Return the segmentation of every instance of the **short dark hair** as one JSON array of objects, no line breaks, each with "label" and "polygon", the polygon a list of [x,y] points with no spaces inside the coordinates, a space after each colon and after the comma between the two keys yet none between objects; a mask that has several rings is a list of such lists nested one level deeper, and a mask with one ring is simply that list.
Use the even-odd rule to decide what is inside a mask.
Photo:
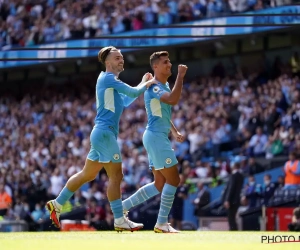
[{"label": "short dark hair", "polygon": [[240,168],[240,163],[238,162],[234,162],[233,167],[234,168],[239,170]]},{"label": "short dark hair", "polygon": [[107,57],[111,51],[118,51],[115,47],[111,46],[109,46],[102,48],[98,53],[98,61],[102,63],[104,65],[105,65],[105,61]]},{"label": "short dark hair", "polygon": [[296,160],[298,157],[298,155],[296,151],[291,151],[289,154],[289,155],[294,157]]},{"label": "short dark hair", "polygon": [[159,57],[165,56],[169,56],[169,53],[166,51],[157,51],[159,52],[154,52],[150,57],[150,65],[152,69],[154,63],[158,60],[161,58]]}]

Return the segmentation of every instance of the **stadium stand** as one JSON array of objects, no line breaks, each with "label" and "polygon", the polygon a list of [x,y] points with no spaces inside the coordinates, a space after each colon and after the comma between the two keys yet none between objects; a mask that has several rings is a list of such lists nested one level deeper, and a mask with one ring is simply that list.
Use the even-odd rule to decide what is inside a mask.
[{"label": "stadium stand", "polygon": [[63,40],[96,37],[103,35],[118,33],[126,31],[135,30],[201,19],[209,17],[214,17],[261,9],[278,6],[287,5],[298,1],[286,0],[197,0],[191,1],[183,0],[177,1],[173,0],[155,1],[144,0],[130,1],[125,1],[115,0],[111,1],[95,0],[76,1],[62,0],[40,0],[36,1],[14,0],[4,0],[0,2],[0,47],[7,46],[27,46],[54,42]]}]

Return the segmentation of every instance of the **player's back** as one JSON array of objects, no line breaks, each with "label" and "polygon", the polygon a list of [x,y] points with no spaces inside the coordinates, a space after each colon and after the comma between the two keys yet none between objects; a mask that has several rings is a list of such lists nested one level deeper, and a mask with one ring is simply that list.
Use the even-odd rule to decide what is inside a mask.
[{"label": "player's back", "polygon": [[117,79],[115,75],[109,72],[101,72],[97,80],[96,89],[96,106],[97,112],[95,120],[95,128],[107,129],[112,130],[117,136],[119,129],[119,124],[120,118],[124,108],[122,96],[118,92],[118,91],[111,87]]},{"label": "player's back", "polygon": [[169,133],[171,125],[171,110],[172,106],[168,104],[164,103],[160,101],[160,97],[166,92],[171,92],[170,88],[168,83],[164,84],[160,83],[152,85],[146,92],[145,90],[144,98],[146,110],[148,118],[148,121],[146,129],[155,132]]}]

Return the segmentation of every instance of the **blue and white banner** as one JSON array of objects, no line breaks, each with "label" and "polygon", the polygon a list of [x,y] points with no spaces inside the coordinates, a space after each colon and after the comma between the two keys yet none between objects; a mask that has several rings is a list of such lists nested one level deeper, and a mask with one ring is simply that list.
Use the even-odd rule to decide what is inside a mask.
[{"label": "blue and white banner", "polygon": [[[7,58],[55,58],[76,58],[96,56],[100,48],[111,45],[118,47],[128,47],[132,46],[136,47],[151,46],[168,46],[189,43],[198,41],[216,39],[211,35],[240,35],[277,29],[285,27],[270,26],[260,27],[214,27],[214,25],[257,24],[300,24],[300,6],[285,6],[281,7],[246,13],[248,14],[299,14],[292,16],[256,16],[222,17],[211,19],[195,21],[176,25],[175,28],[159,28],[120,33],[112,36],[108,39],[100,39],[81,40],[67,41],[50,44],[35,46],[30,48],[60,48],[60,50],[40,50],[36,51],[32,50],[4,51],[0,51],[0,57],[4,59]],[[46,61],[0,61],[0,68],[37,64]],[[209,27],[199,27],[191,28],[179,27],[182,25],[205,25]],[[90,47],[94,49],[71,50],[75,47]],[[129,38],[122,39],[116,39],[115,36],[128,36]],[[136,48],[122,49],[123,52],[136,50]],[[172,38],[172,36],[191,36],[184,38]],[[155,36],[166,36],[166,38],[155,38]],[[140,38],[131,38],[129,36],[141,36]],[[144,38],[143,36],[153,36],[153,38]],[[205,36],[203,37],[194,37],[192,36]]]}]

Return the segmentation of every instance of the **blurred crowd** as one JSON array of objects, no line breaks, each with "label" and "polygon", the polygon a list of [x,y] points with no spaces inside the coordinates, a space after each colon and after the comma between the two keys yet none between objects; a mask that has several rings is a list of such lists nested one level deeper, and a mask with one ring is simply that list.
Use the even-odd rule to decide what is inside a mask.
[{"label": "blurred crowd", "polygon": [[[222,63],[215,66],[210,77],[198,77],[193,80],[185,82],[180,103],[173,107],[173,123],[187,139],[179,145],[171,136],[172,143],[179,161],[180,172],[187,178],[212,178],[212,186],[218,186],[230,173],[231,165],[238,156],[244,175],[252,175],[265,170],[255,161],[256,157],[269,158],[280,155],[286,155],[292,151],[300,151],[300,88],[299,71],[292,72],[290,66],[276,63],[274,72],[281,75],[266,75],[259,72],[254,74],[246,74],[237,69],[226,75]],[[62,85],[32,86],[22,92],[22,96],[13,96],[8,93],[1,96],[0,101],[0,215],[9,218],[22,218],[26,216],[36,222],[43,220],[47,215],[43,209],[45,201],[57,196],[70,176],[81,170],[90,147],[89,136],[94,123],[95,111],[95,76],[84,76],[75,83],[67,83]],[[125,109],[120,122],[120,132],[118,142],[122,152],[124,178],[121,189],[123,193],[129,193],[152,181],[152,175],[148,169],[148,160],[142,142],[142,138],[147,118],[142,95],[130,107]],[[70,211],[75,206],[92,204],[96,206],[87,218],[91,221],[95,216],[108,219],[111,223],[111,213],[106,201],[107,175],[101,171],[98,178],[93,182],[82,187],[65,207],[65,211]],[[300,64],[296,53],[293,58]]]},{"label": "blurred crowd", "polygon": [[272,180],[272,177],[269,175],[265,175],[264,178],[264,182],[261,184],[256,181],[254,176],[249,176],[247,183],[244,187],[242,191],[242,196],[241,201],[242,205],[247,207],[248,209],[253,208],[260,207],[263,205],[268,206],[269,201],[270,201],[274,194],[276,189],[282,189],[284,186],[284,179],[281,175],[277,181]]},{"label": "blurred crowd", "polygon": [[195,0],[191,1],[185,0],[135,0],[137,1],[119,0],[108,1],[100,0],[84,0],[80,1],[64,0],[0,0],[0,47],[7,46],[27,46],[71,39],[77,39],[93,37],[97,37],[109,34],[160,26],[218,16],[291,4],[299,1],[293,0]]}]

